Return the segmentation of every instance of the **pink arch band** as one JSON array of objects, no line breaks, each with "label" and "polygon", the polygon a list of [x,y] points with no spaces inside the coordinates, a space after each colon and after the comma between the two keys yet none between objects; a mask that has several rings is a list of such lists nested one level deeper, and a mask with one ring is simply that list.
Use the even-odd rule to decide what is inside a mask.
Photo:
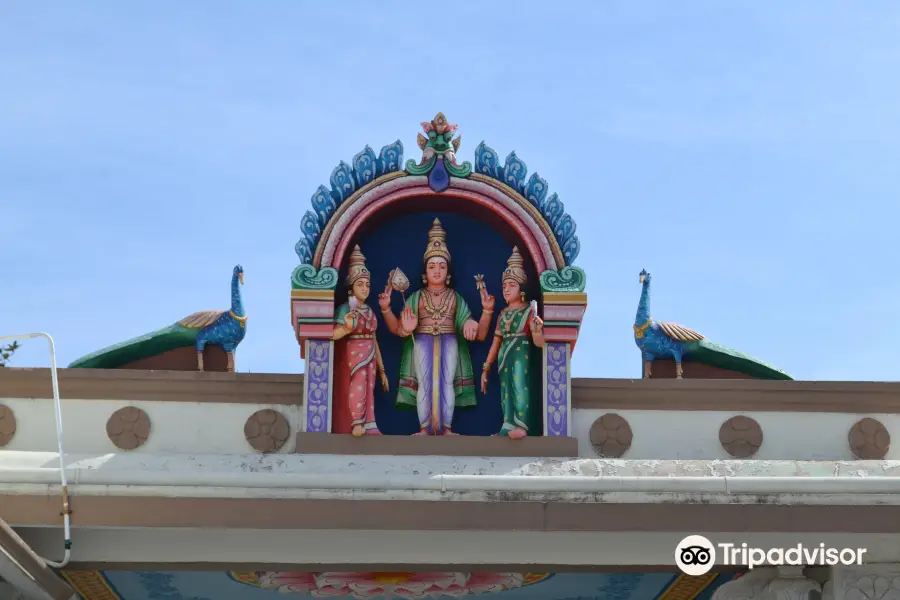
[{"label": "pink arch band", "polygon": [[[437,196],[427,185],[427,178],[423,176],[408,176],[389,181],[366,192],[341,208],[335,220],[328,224],[316,251],[314,266],[339,268],[341,260],[346,254],[350,242],[364,221],[381,209],[393,203],[410,197]],[[478,182],[462,180],[465,185],[453,186],[441,195],[453,197],[488,208],[508,223],[520,238],[531,257],[538,272],[558,268],[550,242],[532,215],[512,198],[491,186]]]}]

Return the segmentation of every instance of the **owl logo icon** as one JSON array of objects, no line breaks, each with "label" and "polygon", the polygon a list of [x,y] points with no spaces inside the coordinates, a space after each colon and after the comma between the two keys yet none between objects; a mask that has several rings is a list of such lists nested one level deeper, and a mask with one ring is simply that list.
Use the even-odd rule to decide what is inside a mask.
[{"label": "owl logo icon", "polygon": [[685,575],[696,576],[708,573],[715,564],[715,546],[706,538],[699,535],[691,535],[681,540],[675,549],[674,556],[676,565]]}]

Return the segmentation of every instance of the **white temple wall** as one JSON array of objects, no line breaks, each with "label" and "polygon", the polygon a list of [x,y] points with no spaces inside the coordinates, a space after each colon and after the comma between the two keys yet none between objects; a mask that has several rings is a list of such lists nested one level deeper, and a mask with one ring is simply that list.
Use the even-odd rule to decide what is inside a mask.
[{"label": "white temple wall", "polygon": [[[296,448],[296,434],[302,427],[303,407],[299,405],[209,402],[157,401],[103,400],[63,400],[62,408],[65,453],[104,454],[122,452],[110,439],[106,430],[107,421],[114,412],[126,406],[134,406],[144,411],[150,419],[151,429],[149,437],[143,445],[127,452],[192,454],[199,453],[243,454],[255,452],[245,439],[244,428],[248,418],[259,410],[270,409],[280,412],[290,424],[291,434],[279,453],[291,453]],[[0,402],[14,411],[17,427],[16,434],[4,450],[55,452],[57,448],[54,402],[46,399],[0,398]]]},{"label": "white temple wall", "polygon": [[[574,409],[572,418],[573,434],[578,440],[580,457],[598,457],[590,439],[590,430],[595,421],[603,415],[612,412],[624,418],[632,430],[633,437],[631,446],[621,458],[634,459],[695,459],[699,460],[732,459],[719,441],[720,427],[729,419],[739,415],[749,417],[757,421],[763,433],[763,444],[752,458],[758,460],[855,460],[848,442],[848,432],[855,423],[866,416],[881,421],[893,439],[900,439],[900,414],[816,413],[812,412],[698,411],[629,410]],[[884,459],[900,459],[900,446],[893,444]]]},{"label": "white temple wall", "polygon": [[[631,446],[621,459],[678,459],[715,460],[732,458],[719,440],[719,431],[725,421],[741,414],[757,421],[763,433],[763,444],[752,458],[759,460],[854,460],[848,441],[848,431],[860,418],[869,417],[879,420],[893,439],[900,439],[900,414],[872,414],[796,412],[628,410],[574,409],[572,416],[573,435],[577,437],[579,457],[594,458],[600,455],[591,442],[590,431],[595,421],[610,411],[624,418],[632,432]],[[89,454],[122,452],[109,438],[106,429],[107,420],[118,409],[131,405],[145,411],[151,422],[151,433],[145,444],[129,452],[147,453],[222,454],[242,454],[254,451],[245,439],[244,428],[248,418],[259,410],[272,409],[282,414],[290,427],[290,435],[279,453],[292,453],[296,447],[296,434],[303,429],[303,405],[180,401],[87,399],[63,401],[64,440],[66,452]],[[57,450],[54,409],[52,400],[25,398],[0,398],[15,413],[16,433],[4,450],[51,452]],[[884,459],[900,460],[900,445],[892,444]]]}]

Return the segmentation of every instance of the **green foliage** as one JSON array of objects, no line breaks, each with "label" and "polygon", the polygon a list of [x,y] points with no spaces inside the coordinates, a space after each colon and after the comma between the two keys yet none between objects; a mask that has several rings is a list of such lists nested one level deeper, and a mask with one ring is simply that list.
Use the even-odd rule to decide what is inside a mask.
[{"label": "green foliage", "polygon": [[4,347],[0,347],[0,368],[7,367],[7,364],[16,350],[20,349],[20,344],[14,340],[12,343]]}]

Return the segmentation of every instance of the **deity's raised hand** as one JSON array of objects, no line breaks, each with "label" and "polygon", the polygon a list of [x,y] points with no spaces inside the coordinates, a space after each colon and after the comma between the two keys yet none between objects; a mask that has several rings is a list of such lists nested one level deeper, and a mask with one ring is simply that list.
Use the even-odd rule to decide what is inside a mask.
[{"label": "deity's raised hand", "polygon": [[534,332],[538,333],[542,332],[543,328],[543,321],[538,315],[538,306],[536,301],[532,300],[530,304],[532,315],[531,327]]},{"label": "deity's raised hand", "polygon": [[418,323],[418,319],[411,307],[408,306],[401,311],[401,325],[404,331],[411,334],[415,329]]},{"label": "deity's raised hand", "polygon": [[379,294],[378,299],[379,305],[382,311],[386,311],[390,309],[392,288],[391,284],[389,280],[385,288],[384,292]]},{"label": "deity's raised hand", "polygon": [[476,283],[476,287],[479,291],[483,310],[492,311],[495,305],[495,300],[494,296],[490,295],[487,290],[483,275],[475,275]]},{"label": "deity's raised hand", "polygon": [[488,311],[493,311],[496,301],[494,296],[489,294],[485,287],[481,291],[481,301],[483,310]]}]

